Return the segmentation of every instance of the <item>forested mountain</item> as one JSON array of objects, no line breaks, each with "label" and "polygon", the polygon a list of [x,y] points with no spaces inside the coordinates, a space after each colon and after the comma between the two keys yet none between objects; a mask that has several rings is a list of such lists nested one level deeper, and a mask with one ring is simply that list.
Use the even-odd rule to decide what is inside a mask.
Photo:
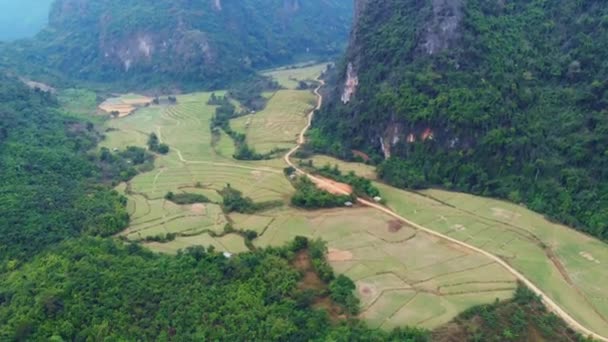
[{"label": "forested mountain", "polygon": [[0,41],[6,41],[23,38],[31,37],[43,29],[47,22],[50,6],[53,0],[5,0],[0,2]]},{"label": "forested mountain", "polygon": [[317,117],[313,143],[316,148],[349,157],[352,149],[365,150],[379,163],[379,173],[384,180],[394,185],[413,188],[435,186],[508,199],[602,238],[608,238],[608,47],[608,8],[604,1],[565,1],[409,0],[359,0],[356,5],[357,17],[349,49],[331,91],[332,98]]},{"label": "forested mountain", "polygon": [[32,72],[26,66],[36,65],[39,74],[53,69],[73,79],[107,83],[115,82],[141,88],[164,83],[164,87],[191,85],[199,87],[218,87],[250,74],[253,70],[293,62],[302,58],[325,57],[339,54],[346,44],[352,16],[352,2],[341,0],[244,0],[236,1],[214,0],[159,0],[155,1],[135,0],[56,0],[51,9],[49,26],[33,40],[4,48],[4,55],[25,73]]}]

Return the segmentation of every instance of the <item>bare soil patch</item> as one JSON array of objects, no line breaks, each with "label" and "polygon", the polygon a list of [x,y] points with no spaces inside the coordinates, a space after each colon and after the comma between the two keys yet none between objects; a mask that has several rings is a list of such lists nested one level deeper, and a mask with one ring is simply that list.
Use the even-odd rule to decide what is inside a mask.
[{"label": "bare soil patch", "polygon": [[128,104],[101,104],[99,107],[101,110],[109,114],[110,114],[114,112],[118,112],[118,117],[124,117],[130,115],[136,108],[135,106]]},{"label": "bare soil patch", "polygon": [[202,215],[206,213],[206,207],[204,204],[196,203],[198,204],[193,204],[190,209],[192,213],[200,215]]},{"label": "bare soil patch", "polygon": [[337,249],[331,248],[329,248],[327,257],[328,261],[332,262],[349,261],[353,259],[353,254],[349,251],[345,251]]},{"label": "bare soil patch", "polygon": [[99,105],[99,109],[109,114],[117,112],[119,118],[127,116],[134,112],[138,108],[146,106],[152,103],[154,99],[144,96],[133,98],[115,98],[109,99]]},{"label": "bare soil patch", "polygon": [[403,228],[403,224],[401,221],[397,220],[392,220],[388,222],[388,228],[389,232],[394,233],[398,232],[399,231]]},{"label": "bare soil patch", "polygon": [[347,184],[337,182],[333,180],[322,177],[316,176],[315,177],[320,180],[313,179],[313,181],[317,186],[319,188],[333,194],[338,195],[344,195],[345,193],[352,194],[353,190],[351,186]]}]

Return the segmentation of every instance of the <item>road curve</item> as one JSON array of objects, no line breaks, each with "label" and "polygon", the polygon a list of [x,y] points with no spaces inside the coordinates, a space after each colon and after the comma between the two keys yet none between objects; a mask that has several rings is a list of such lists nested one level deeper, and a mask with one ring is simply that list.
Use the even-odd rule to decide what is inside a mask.
[{"label": "road curve", "polygon": [[[547,309],[561,318],[574,330],[585,336],[588,336],[600,341],[608,342],[608,338],[598,334],[585,327],[564,310],[533,283],[522,274],[502,259],[486,251],[420,225],[401,216],[388,208],[372,202],[360,198],[356,201],[363,205],[376,209],[397,219],[404,223],[431,235],[458,245],[475,252],[484,255],[500,265],[513,275],[537,295],[540,296]],[[287,153],[284,157],[285,162],[290,166],[294,168],[298,174],[305,175],[314,182],[334,189],[337,193],[350,194],[328,182],[304,171],[296,166],[291,160],[291,156],[305,143],[305,135],[311,126],[315,111],[321,108],[323,101],[323,97],[320,93],[320,89],[324,86],[325,82],[319,79],[320,85],[313,91],[317,98],[317,106],[308,114],[308,122],[299,135],[296,146]]]}]

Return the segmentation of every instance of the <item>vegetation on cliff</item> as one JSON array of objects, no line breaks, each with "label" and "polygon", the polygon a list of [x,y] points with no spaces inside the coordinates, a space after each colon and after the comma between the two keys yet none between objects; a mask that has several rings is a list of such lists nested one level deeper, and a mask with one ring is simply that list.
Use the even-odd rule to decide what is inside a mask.
[{"label": "vegetation on cliff", "polygon": [[[606,117],[608,110],[608,45],[597,43],[608,40],[608,8],[600,1],[489,1],[474,0],[463,2],[381,0],[359,12],[352,43],[334,88],[333,100],[324,107],[314,124],[319,128],[311,144],[318,149],[348,158],[353,148],[364,150],[378,162],[390,154],[391,158],[379,165],[380,176],[389,183],[407,187],[437,186],[489,196],[505,198],[604,239],[608,238],[608,121]],[[357,79],[351,78],[355,93],[346,104],[342,102],[348,62]]]}]

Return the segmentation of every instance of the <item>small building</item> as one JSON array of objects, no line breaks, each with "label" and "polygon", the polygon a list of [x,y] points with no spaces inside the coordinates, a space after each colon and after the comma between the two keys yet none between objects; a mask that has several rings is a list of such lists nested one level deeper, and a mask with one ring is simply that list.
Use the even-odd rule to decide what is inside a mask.
[{"label": "small building", "polygon": [[353,203],[349,201],[348,201],[343,204],[347,207],[353,207]]},{"label": "small building", "polygon": [[381,202],[382,200],[382,198],[378,196],[377,196],[373,198],[375,202]]},{"label": "small building", "polygon": [[227,252],[223,252],[223,256],[226,258],[230,259],[232,257],[232,253]]}]

